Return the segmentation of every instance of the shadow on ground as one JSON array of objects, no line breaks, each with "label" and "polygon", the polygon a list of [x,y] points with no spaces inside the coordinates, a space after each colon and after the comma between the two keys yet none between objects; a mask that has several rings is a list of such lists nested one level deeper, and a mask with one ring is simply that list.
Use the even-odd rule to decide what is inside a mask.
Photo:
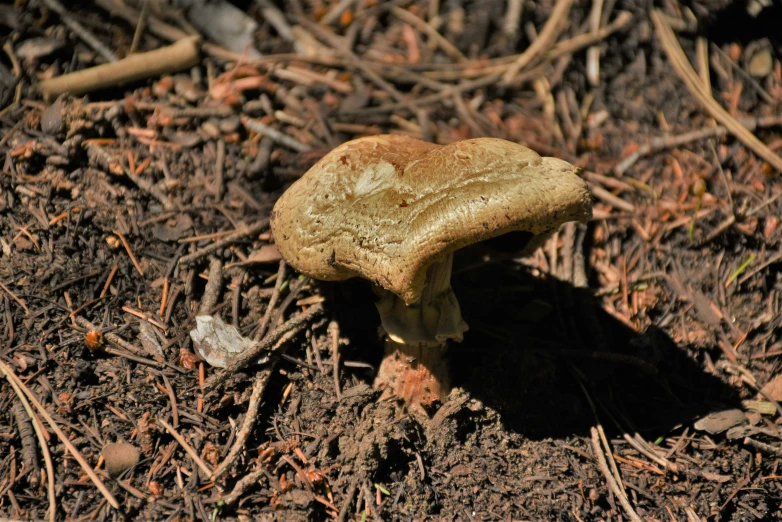
[{"label": "shadow on ground", "polygon": [[[601,422],[609,433],[630,430],[638,432],[652,440],[702,415],[737,405],[739,400],[733,389],[708,373],[662,330],[653,326],[640,335],[604,311],[590,292],[555,279],[543,280],[533,277],[517,264],[510,262],[473,265],[460,271],[458,258],[452,284],[462,306],[463,315],[470,327],[463,343],[451,346],[449,354],[455,384],[499,413],[506,428],[534,440],[589,434],[589,428],[595,424],[595,417],[582,387],[583,383],[594,403]],[[363,359],[377,367],[382,349],[377,332],[378,321],[371,292],[363,283],[350,281],[335,288],[339,318],[344,335],[352,341],[347,358]],[[358,370],[359,377],[371,383],[373,374],[371,370]],[[371,354],[358,347],[377,346]]]}]

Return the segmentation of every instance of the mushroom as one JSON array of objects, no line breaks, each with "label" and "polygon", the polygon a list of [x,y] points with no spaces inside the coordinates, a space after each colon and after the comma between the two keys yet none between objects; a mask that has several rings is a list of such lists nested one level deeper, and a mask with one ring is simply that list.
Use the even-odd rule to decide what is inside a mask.
[{"label": "mushroom", "polygon": [[522,254],[532,252],[564,222],[590,220],[592,199],[584,181],[576,173],[576,168],[563,160],[541,156],[526,147],[504,140],[491,138],[470,139],[441,146],[402,136],[381,135],[348,141],[323,157],[279,198],[271,214],[271,230],[280,253],[295,269],[313,278],[330,281],[360,277],[373,282],[380,297],[377,306],[385,336],[385,354],[374,385],[412,405],[428,407],[448,394],[450,387],[444,349],[449,340],[461,342],[468,327],[461,316],[459,304],[450,283],[454,251],[513,231],[525,231],[530,238]]}]

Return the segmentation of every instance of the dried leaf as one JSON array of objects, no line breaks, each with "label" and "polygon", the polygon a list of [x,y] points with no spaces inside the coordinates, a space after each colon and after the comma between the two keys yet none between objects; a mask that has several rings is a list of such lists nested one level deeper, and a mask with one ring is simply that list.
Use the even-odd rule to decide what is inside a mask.
[{"label": "dried leaf", "polygon": [[154,357],[164,357],[164,353],[162,347],[157,338],[152,327],[149,323],[143,321],[139,323],[139,340],[145,351]]},{"label": "dried leaf", "polygon": [[153,229],[153,235],[158,239],[162,241],[175,241],[181,239],[192,229],[193,223],[191,218],[186,214],[178,214],[176,217],[169,220],[164,223],[156,223]]},{"label": "dried leaf", "polygon": [[270,263],[277,262],[282,258],[276,246],[272,245],[262,245],[259,249],[252,252],[249,256],[248,261],[255,263]]},{"label": "dried leaf", "polygon": [[782,373],[775,376],[762,388],[763,392],[776,401],[782,401]]},{"label": "dried leaf", "polygon": [[252,340],[242,337],[234,326],[225,324],[219,316],[196,316],[196,329],[190,332],[197,354],[212,366],[226,368],[233,358],[249,349],[254,344]]},{"label": "dried leaf", "polygon": [[745,421],[746,420],[744,412],[738,409],[732,409],[710,414],[698,420],[694,425],[695,429],[713,434],[721,433]]}]

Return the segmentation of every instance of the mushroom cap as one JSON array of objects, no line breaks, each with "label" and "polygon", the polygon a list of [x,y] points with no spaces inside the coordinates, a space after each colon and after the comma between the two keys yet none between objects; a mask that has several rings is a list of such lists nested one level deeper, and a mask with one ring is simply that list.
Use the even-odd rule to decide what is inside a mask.
[{"label": "mushroom cap", "polygon": [[492,138],[470,139],[441,146],[398,135],[379,135],[346,142],[323,157],[279,198],[271,214],[271,227],[279,252],[298,271],[320,280],[342,280],[354,277],[363,277],[392,292],[409,304],[417,303],[425,286],[427,268],[460,248],[513,231],[524,231],[540,236],[555,231],[564,221],[588,221],[592,214],[592,198],[585,183],[576,173],[576,168],[563,160],[541,156],[526,147],[504,140]]}]

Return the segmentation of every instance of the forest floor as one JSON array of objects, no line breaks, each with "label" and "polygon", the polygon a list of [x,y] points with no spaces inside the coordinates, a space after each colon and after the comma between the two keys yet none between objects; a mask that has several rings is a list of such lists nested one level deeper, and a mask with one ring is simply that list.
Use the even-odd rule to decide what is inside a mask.
[{"label": "forest floor", "polygon": [[[668,0],[659,8],[634,0],[576,1],[309,0],[238,2],[210,14],[142,0],[102,0],[63,7],[53,0],[0,4],[0,452],[0,517],[40,520],[314,520],[745,521],[782,519],[782,166],[782,74],[778,3],[753,16],[760,3]],[[412,414],[371,387],[383,350],[373,292],[365,282],[324,283],[301,277],[281,260],[267,225],[278,195],[330,149],[352,138],[391,132],[443,144],[480,135],[504,138],[577,165],[595,197],[594,218],[586,226],[568,224],[528,259],[466,251],[455,260],[453,286],[471,330],[447,351],[456,388],[429,418]],[[219,318],[266,351],[238,369],[224,370],[211,364],[230,356],[215,351],[206,363],[189,335],[203,315]],[[158,48],[162,54],[127,66],[140,73],[132,83],[103,86],[62,75]],[[220,33],[218,19],[230,15],[250,24],[247,32]],[[77,94],[59,95],[62,77]],[[194,33],[203,38],[165,47]]]}]

